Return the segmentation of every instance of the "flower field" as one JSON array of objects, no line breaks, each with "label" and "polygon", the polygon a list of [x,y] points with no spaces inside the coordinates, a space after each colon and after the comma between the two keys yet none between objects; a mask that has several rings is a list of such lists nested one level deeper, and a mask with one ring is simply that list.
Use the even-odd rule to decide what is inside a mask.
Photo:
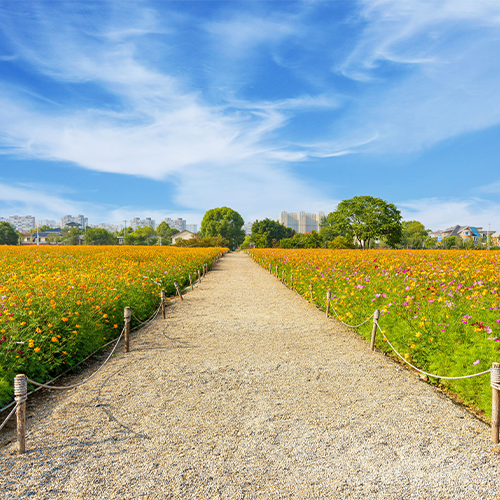
[{"label": "flower field", "polygon": [[[381,311],[379,323],[383,332],[398,351],[410,362],[428,372],[445,376],[462,376],[490,369],[492,362],[500,362],[500,251],[451,251],[373,250],[367,251],[311,249],[306,250],[256,249],[249,252],[256,261],[266,269],[271,265],[274,273],[277,265],[280,279],[284,269],[286,283],[290,286],[293,272],[293,289],[310,300],[309,286],[312,285],[314,302],[324,310],[327,289],[331,289],[333,306],[342,320],[351,325],[359,324],[377,309]],[[456,394],[466,404],[482,410],[491,415],[491,392],[489,374],[469,379],[452,381],[441,379],[440,383]],[[373,322],[369,322],[358,329],[360,334],[369,341]],[[376,346],[387,353],[392,351],[378,331]]]},{"label": "flower field", "polygon": [[2,265],[0,269],[0,406],[12,399],[13,376],[21,372],[34,380],[42,382],[76,364],[89,354],[118,335],[124,326],[123,312],[125,306],[130,306],[137,317],[143,320],[150,316],[159,305],[161,290],[165,290],[168,297],[175,294],[174,280],[182,286],[189,283],[189,273],[194,279],[204,263],[210,263],[224,248],[134,247],[129,246],[77,247],[20,247],[2,246],[0,252]]}]

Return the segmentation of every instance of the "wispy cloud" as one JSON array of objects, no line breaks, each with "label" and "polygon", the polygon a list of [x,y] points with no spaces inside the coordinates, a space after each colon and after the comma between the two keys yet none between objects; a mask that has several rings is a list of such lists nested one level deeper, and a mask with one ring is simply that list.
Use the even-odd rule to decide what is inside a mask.
[{"label": "wispy cloud", "polygon": [[444,229],[458,224],[465,225],[467,224],[485,228],[491,222],[491,229],[500,230],[500,203],[492,202],[488,200],[477,198],[462,199],[440,198],[427,198],[429,199],[403,200],[396,203],[400,209],[405,220],[418,220],[424,222],[427,227],[433,229]]}]

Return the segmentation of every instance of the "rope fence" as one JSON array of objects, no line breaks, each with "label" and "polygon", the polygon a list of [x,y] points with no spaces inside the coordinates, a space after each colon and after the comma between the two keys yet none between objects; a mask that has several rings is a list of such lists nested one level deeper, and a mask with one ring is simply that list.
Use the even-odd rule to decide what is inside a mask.
[{"label": "rope fence", "polygon": [[[341,320],[338,313],[331,303],[331,292],[329,288],[326,293],[326,298],[320,308],[321,310],[326,302],[326,314],[327,320],[330,316],[330,308],[341,323],[347,327],[352,328],[357,328],[365,324],[373,318],[373,325],[370,344],[371,351],[374,351],[374,347],[377,329],[379,330],[383,338],[398,357],[405,363],[416,371],[431,378],[450,380],[468,379],[488,374],[490,374],[490,383],[492,390],[492,409],[491,440],[493,444],[499,444],[500,426],[500,363],[494,362],[490,369],[477,373],[469,375],[453,377],[431,374],[420,369],[405,359],[394,347],[380,327],[379,322],[380,314],[380,310],[375,310],[373,314],[362,322],[356,325],[350,325]],[[294,288],[293,277],[293,272],[290,276],[290,286],[286,281],[285,270],[282,270],[281,277],[279,275],[279,267],[277,264],[273,273],[271,262],[269,264],[269,273],[274,275],[284,284],[303,297],[307,299],[307,295],[302,295],[299,291]],[[308,287],[310,298],[308,301],[314,304],[313,289],[312,282]],[[258,259],[260,265],[263,263],[262,259]],[[256,258],[252,256],[256,261]]]},{"label": "rope fence", "polygon": [[[76,388],[83,385],[95,377],[106,365],[114,354],[121,339],[124,336],[125,352],[129,353],[131,326],[131,320],[133,316],[139,323],[133,330],[140,328],[156,319],[161,309],[162,311],[162,317],[166,320],[166,302],[165,291],[161,289],[161,303],[150,318],[144,321],[141,320],[134,314],[129,306],[125,307],[124,312],[124,318],[125,324],[120,334],[117,339],[109,342],[79,362],[76,366],[84,362],[100,350],[114,342],[115,344],[107,357],[100,367],[84,380],[75,384],[64,386],[60,386],[48,385],[69,372],[69,370],[48,382],[44,383],[40,383],[30,379],[24,374],[18,374],[14,379],[14,392],[15,400],[0,411],[4,411],[14,406],[8,415],[0,425],[0,430],[6,425],[9,420],[15,413],[17,418],[17,454],[24,454],[26,449],[26,404],[29,395],[43,388],[58,390],[64,390]],[[189,289],[193,290],[195,286],[199,286],[203,277],[204,279],[208,271],[213,269],[224,253],[219,253],[209,264],[205,263],[202,270],[198,270],[198,281],[194,284],[191,275],[189,275],[189,286],[181,290],[177,282],[174,283],[177,294],[182,302],[182,293]],[[38,388],[28,393],[27,388],[28,382]]]}]

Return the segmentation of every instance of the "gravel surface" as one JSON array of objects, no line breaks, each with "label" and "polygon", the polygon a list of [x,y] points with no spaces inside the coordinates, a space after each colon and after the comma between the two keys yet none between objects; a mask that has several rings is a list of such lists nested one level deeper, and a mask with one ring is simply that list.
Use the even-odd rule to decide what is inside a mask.
[{"label": "gravel surface", "polygon": [[[129,355],[120,347],[116,356],[91,382],[71,391],[51,391],[28,406],[27,454],[16,457],[12,430],[0,436],[0,498],[66,499],[277,498],[500,499],[498,466],[500,459],[489,441],[489,427],[380,353],[372,353],[362,339],[333,320],[326,320],[324,314],[289,289],[243,254],[227,254],[196,289],[167,309],[167,320],[157,319],[133,335]],[[73,382],[88,375],[90,371],[73,378]]]}]

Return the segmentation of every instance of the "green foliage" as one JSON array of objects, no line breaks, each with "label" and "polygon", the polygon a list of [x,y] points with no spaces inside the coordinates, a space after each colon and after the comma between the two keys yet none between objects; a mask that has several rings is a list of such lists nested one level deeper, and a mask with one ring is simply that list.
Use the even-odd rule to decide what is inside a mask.
[{"label": "green foliage", "polygon": [[335,230],[343,236],[353,239],[357,239],[360,243],[362,248],[365,249],[370,247],[370,242],[377,237],[382,238],[390,247],[394,247],[401,241],[402,233],[401,214],[395,205],[388,203],[381,199],[368,196],[358,196],[353,198],[340,202],[335,211],[328,214],[326,222]]},{"label": "green foliage", "polygon": [[162,239],[162,244],[171,244],[171,237],[176,234],[179,233],[179,230],[172,228],[164,221],[162,221],[158,226],[156,230],[156,235]]},{"label": "green foliage", "polygon": [[131,233],[126,235],[123,242],[127,245],[156,245],[157,241],[155,230],[149,226],[144,227],[140,227]]},{"label": "green foliage", "polygon": [[187,240],[179,239],[176,241],[175,246],[184,247],[218,247],[229,248],[229,241],[222,236],[208,237],[198,237],[196,236]]},{"label": "green foliage", "polygon": [[118,237],[119,236],[125,236],[134,232],[133,228],[129,226],[129,227],[124,228],[116,233]]},{"label": "green foliage", "polygon": [[46,225],[43,225],[36,228],[31,229],[30,232],[32,234],[39,232],[43,232],[48,231],[51,229],[50,226]]},{"label": "green foliage", "polygon": [[402,221],[402,232],[401,247],[406,248],[418,249],[423,248],[425,242],[428,238],[428,232],[423,224],[417,221]]},{"label": "green foliage", "polygon": [[353,242],[346,237],[342,236],[337,236],[332,240],[328,242],[328,246],[326,246],[330,249],[352,249],[356,248]]},{"label": "green foliage", "polygon": [[7,222],[0,222],[0,244],[5,245],[17,245],[19,240],[19,236],[15,229]]},{"label": "green foliage", "polygon": [[322,242],[322,248],[329,248],[328,244],[332,241],[341,234],[334,228],[332,226],[324,225],[326,222],[326,217],[321,218],[325,223],[320,224],[320,229],[319,234],[321,238]]},{"label": "green foliage", "polygon": [[306,234],[297,234],[292,238],[285,238],[280,241],[280,248],[307,248],[305,249],[320,248],[323,242],[320,235],[315,231],[310,232],[312,233]]},{"label": "green foliage", "polygon": [[77,227],[71,227],[64,238],[63,239],[63,243],[69,245],[76,245],[80,244],[80,236],[83,232]]},{"label": "green foliage", "polygon": [[463,245],[462,238],[455,236],[451,236],[449,237],[445,237],[443,240],[443,248],[447,249],[458,248]]},{"label": "green foliage", "polygon": [[117,238],[107,230],[103,228],[89,228],[86,232],[84,238],[84,243],[92,245],[111,245],[117,243]]},{"label": "green foliage", "polygon": [[261,221],[257,221],[253,223],[252,228],[251,241],[253,241],[256,247],[259,248],[275,247],[279,245],[280,240],[287,238],[292,238],[295,234],[294,230],[279,223],[279,222],[267,218]]},{"label": "green foliage", "polygon": [[206,212],[201,223],[201,233],[203,237],[212,237],[221,236],[227,240],[231,249],[234,249],[244,241],[245,235],[244,231],[241,229],[244,223],[243,219],[239,213],[229,207],[213,208]]}]

